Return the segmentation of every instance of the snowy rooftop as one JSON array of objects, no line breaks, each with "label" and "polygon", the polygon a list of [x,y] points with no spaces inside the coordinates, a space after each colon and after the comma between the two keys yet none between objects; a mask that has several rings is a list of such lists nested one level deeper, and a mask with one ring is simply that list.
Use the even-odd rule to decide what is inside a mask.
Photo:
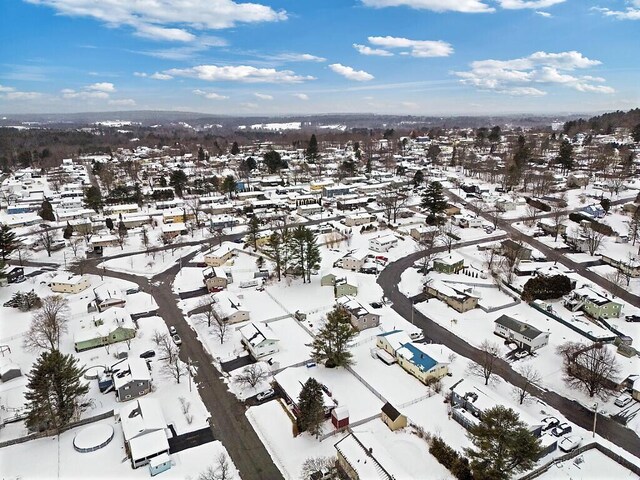
[{"label": "snowy rooftop", "polygon": [[134,438],[143,434],[157,430],[161,430],[164,436],[164,430],[167,426],[160,402],[154,398],[141,398],[122,407],[119,413],[125,440],[129,441]]},{"label": "snowy rooftop", "polygon": [[407,473],[387,450],[384,445],[379,442],[373,434],[366,432],[353,432],[335,444],[336,449],[356,472],[359,478],[370,480],[378,479],[385,480],[407,478]]},{"label": "snowy rooftop", "polygon": [[51,281],[51,283],[63,284],[68,285],[76,285],[82,281],[85,277],[78,275],[71,275],[68,273],[60,273],[54,277]]},{"label": "snowy rooftop", "polygon": [[113,376],[113,380],[115,388],[118,389],[132,381],[140,381],[144,380],[151,381],[151,376],[145,360],[135,356],[131,356],[121,368],[120,371]]},{"label": "snowy rooftop", "polygon": [[279,340],[272,332],[268,325],[264,324],[248,323],[250,324],[245,325],[239,329],[240,333],[247,342],[254,347],[258,345],[263,341],[268,340]]}]

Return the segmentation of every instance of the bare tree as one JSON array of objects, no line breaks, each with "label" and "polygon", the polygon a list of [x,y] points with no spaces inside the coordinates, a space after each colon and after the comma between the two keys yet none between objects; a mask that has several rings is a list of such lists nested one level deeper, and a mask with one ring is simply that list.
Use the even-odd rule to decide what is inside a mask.
[{"label": "bare tree", "polygon": [[540,211],[535,207],[533,205],[527,204],[526,209],[526,214],[527,216],[524,221],[525,225],[530,226],[534,225],[536,222],[538,218]]},{"label": "bare tree", "polygon": [[71,262],[70,269],[73,272],[79,275],[84,275],[90,267],[92,262],[88,259],[83,257],[74,257]]},{"label": "bare tree", "polygon": [[29,260],[32,257],[33,253],[25,243],[21,242],[17,242],[15,250],[16,254],[17,252],[18,260],[20,266],[24,266],[24,262]]},{"label": "bare tree", "polygon": [[439,232],[435,226],[432,229],[420,235],[420,238],[416,243],[415,252],[422,254],[419,263],[424,273],[426,270],[436,254],[436,246],[439,234]]},{"label": "bare tree", "polygon": [[383,208],[385,217],[389,223],[396,222],[398,213],[401,208],[405,206],[408,198],[406,194],[401,191],[402,185],[401,183],[391,182],[383,188],[376,202]]},{"label": "bare tree", "polygon": [[495,230],[496,228],[497,230],[498,225],[501,220],[503,216],[503,212],[497,208],[494,208],[494,209],[488,212],[487,213],[487,217],[488,219],[491,223]]},{"label": "bare tree", "polygon": [[202,315],[203,315],[207,322],[207,327],[211,327],[214,320],[216,320],[216,316],[214,306],[215,302],[212,296],[206,296],[201,299],[198,304],[198,310],[201,310]]},{"label": "bare tree", "polygon": [[162,368],[163,373],[174,378],[179,385],[181,378],[188,372],[186,364],[179,359],[176,351],[176,354],[171,361],[167,361]]},{"label": "bare tree", "polygon": [[227,319],[219,319],[216,317],[214,324],[214,335],[219,339],[221,344],[223,344],[229,332],[229,323]]},{"label": "bare tree", "polygon": [[480,363],[470,362],[467,369],[468,373],[485,379],[485,385],[487,385],[495,380],[497,376],[493,373],[498,357],[499,349],[497,344],[488,340],[484,340],[481,345],[479,350],[481,351]]},{"label": "bare tree", "polygon": [[40,310],[34,313],[31,325],[24,340],[25,348],[32,351],[42,349],[55,350],[59,349],[61,335],[67,332],[68,326],[68,318],[69,310],[68,301],[63,297],[59,295],[45,297],[42,301],[42,306]]},{"label": "bare tree", "polygon": [[592,225],[588,225],[584,224],[581,229],[581,235],[584,240],[584,243],[590,255],[594,256],[596,252],[599,248],[602,242],[606,235],[593,229]]},{"label": "bare tree", "polygon": [[335,468],[336,458],[328,456],[326,457],[312,457],[308,458],[303,462],[300,477],[303,480],[310,480],[313,476],[319,472],[322,472],[326,470],[332,470]]},{"label": "bare tree", "polygon": [[215,465],[209,467],[204,472],[199,475],[197,480],[230,480],[233,476],[232,466],[226,453],[222,452],[217,456]]},{"label": "bare tree", "polygon": [[521,405],[529,401],[532,394],[533,387],[541,381],[541,375],[530,363],[515,369],[520,376],[515,385],[513,386],[512,391],[514,395]]},{"label": "bare tree", "polygon": [[200,202],[200,198],[197,196],[185,200],[185,204],[188,209],[193,215],[195,228],[199,227]]},{"label": "bare tree", "polygon": [[563,198],[561,198],[559,203],[552,206],[551,212],[551,216],[552,224],[554,228],[554,241],[557,241],[560,229],[563,224],[568,218],[568,216],[564,210],[566,206],[566,200]]},{"label": "bare tree", "polygon": [[40,226],[35,229],[35,234],[39,241],[44,247],[47,252],[48,256],[51,257],[52,247],[56,239],[57,232],[54,227],[45,224],[41,224]]},{"label": "bare tree", "polygon": [[72,251],[74,257],[77,257],[80,248],[83,244],[83,238],[81,237],[74,237],[69,240],[69,245]]},{"label": "bare tree", "polygon": [[174,363],[175,359],[178,357],[179,351],[175,344],[173,342],[171,338],[167,333],[163,333],[156,330],[151,338],[151,339],[156,345],[160,351],[162,358],[166,360],[170,364]]},{"label": "bare tree", "polygon": [[459,233],[458,228],[449,221],[440,226],[440,234],[438,239],[439,243],[447,248],[447,252],[450,253],[453,246],[459,239],[458,234]]},{"label": "bare tree", "polygon": [[640,234],[640,206],[635,206],[635,210],[629,223],[628,230],[628,236],[631,241],[634,247],[637,240]]},{"label": "bare tree", "polygon": [[569,387],[582,390],[591,397],[596,396],[604,400],[608,398],[610,393],[615,391],[617,385],[615,379],[620,371],[613,349],[601,344],[595,344],[589,345],[577,342],[566,342],[558,347],[557,352],[563,357],[563,364],[564,380]]},{"label": "bare tree", "polygon": [[249,365],[243,369],[242,373],[239,374],[234,377],[234,382],[241,386],[255,388],[261,381],[266,380],[269,376],[269,372],[264,369],[262,365],[263,364],[255,363]]}]

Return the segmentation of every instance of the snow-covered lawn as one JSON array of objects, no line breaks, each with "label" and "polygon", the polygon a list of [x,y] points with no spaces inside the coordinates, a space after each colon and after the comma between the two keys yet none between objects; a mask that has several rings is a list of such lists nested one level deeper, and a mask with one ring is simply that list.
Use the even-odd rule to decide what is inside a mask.
[{"label": "snow-covered lawn", "polygon": [[98,267],[118,272],[129,273],[148,277],[152,277],[168,269],[181,261],[181,258],[191,253],[199,247],[196,246],[175,248],[174,250],[165,250],[151,254],[139,254],[126,257],[108,260],[99,264]]}]

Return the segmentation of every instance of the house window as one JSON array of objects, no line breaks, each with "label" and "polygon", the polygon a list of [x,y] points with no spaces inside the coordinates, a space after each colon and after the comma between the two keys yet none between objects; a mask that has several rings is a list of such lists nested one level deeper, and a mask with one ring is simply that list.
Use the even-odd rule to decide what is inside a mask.
[{"label": "house window", "polygon": [[130,399],[131,397],[130,393],[129,395],[127,395],[126,394],[125,399]]},{"label": "house window", "polygon": [[138,385],[139,387],[143,387],[144,386],[144,382],[139,382]]}]

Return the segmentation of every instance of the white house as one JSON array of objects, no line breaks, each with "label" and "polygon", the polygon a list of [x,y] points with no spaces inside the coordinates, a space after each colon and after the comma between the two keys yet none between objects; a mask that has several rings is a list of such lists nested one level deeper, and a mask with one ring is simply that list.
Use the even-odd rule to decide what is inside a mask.
[{"label": "white house", "polygon": [[167,423],[163,414],[160,403],[157,399],[147,398],[141,398],[134,402],[128,403],[116,413],[116,417],[121,423],[125,444],[125,448],[130,458],[133,469],[149,463],[152,458],[169,452],[169,446],[167,434]]},{"label": "white house", "polygon": [[219,322],[236,323],[248,320],[250,319],[250,314],[248,310],[243,309],[240,301],[236,295],[228,291],[222,291],[214,294],[214,314]]},{"label": "white house", "polygon": [[242,342],[248,349],[252,357],[258,360],[266,356],[271,355],[279,351],[279,340],[274,334],[267,324],[262,324],[250,323],[238,329],[242,337]]},{"label": "white house", "polygon": [[508,340],[513,341],[521,348],[528,351],[534,351],[548,344],[549,340],[549,332],[543,332],[532,326],[526,323],[521,322],[506,315],[503,315],[495,320],[495,328],[494,333]]},{"label": "white house", "polygon": [[71,275],[67,273],[60,273],[54,277],[49,285],[52,291],[58,293],[80,293],[89,287],[91,283],[88,277],[77,275]]},{"label": "white house", "polygon": [[369,253],[367,249],[363,249],[358,251],[352,252],[348,254],[340,260],[341,265],[340,266],[345,269],[355,271],[359,271],[363,266]]},{"label": "white house", "polygon": [[396,236],[392,234],[388,234],[382,236],[376,237],[369,240],[369,248],[374,251],[379,252],[386,252],[398,245],[398,240]]}]

